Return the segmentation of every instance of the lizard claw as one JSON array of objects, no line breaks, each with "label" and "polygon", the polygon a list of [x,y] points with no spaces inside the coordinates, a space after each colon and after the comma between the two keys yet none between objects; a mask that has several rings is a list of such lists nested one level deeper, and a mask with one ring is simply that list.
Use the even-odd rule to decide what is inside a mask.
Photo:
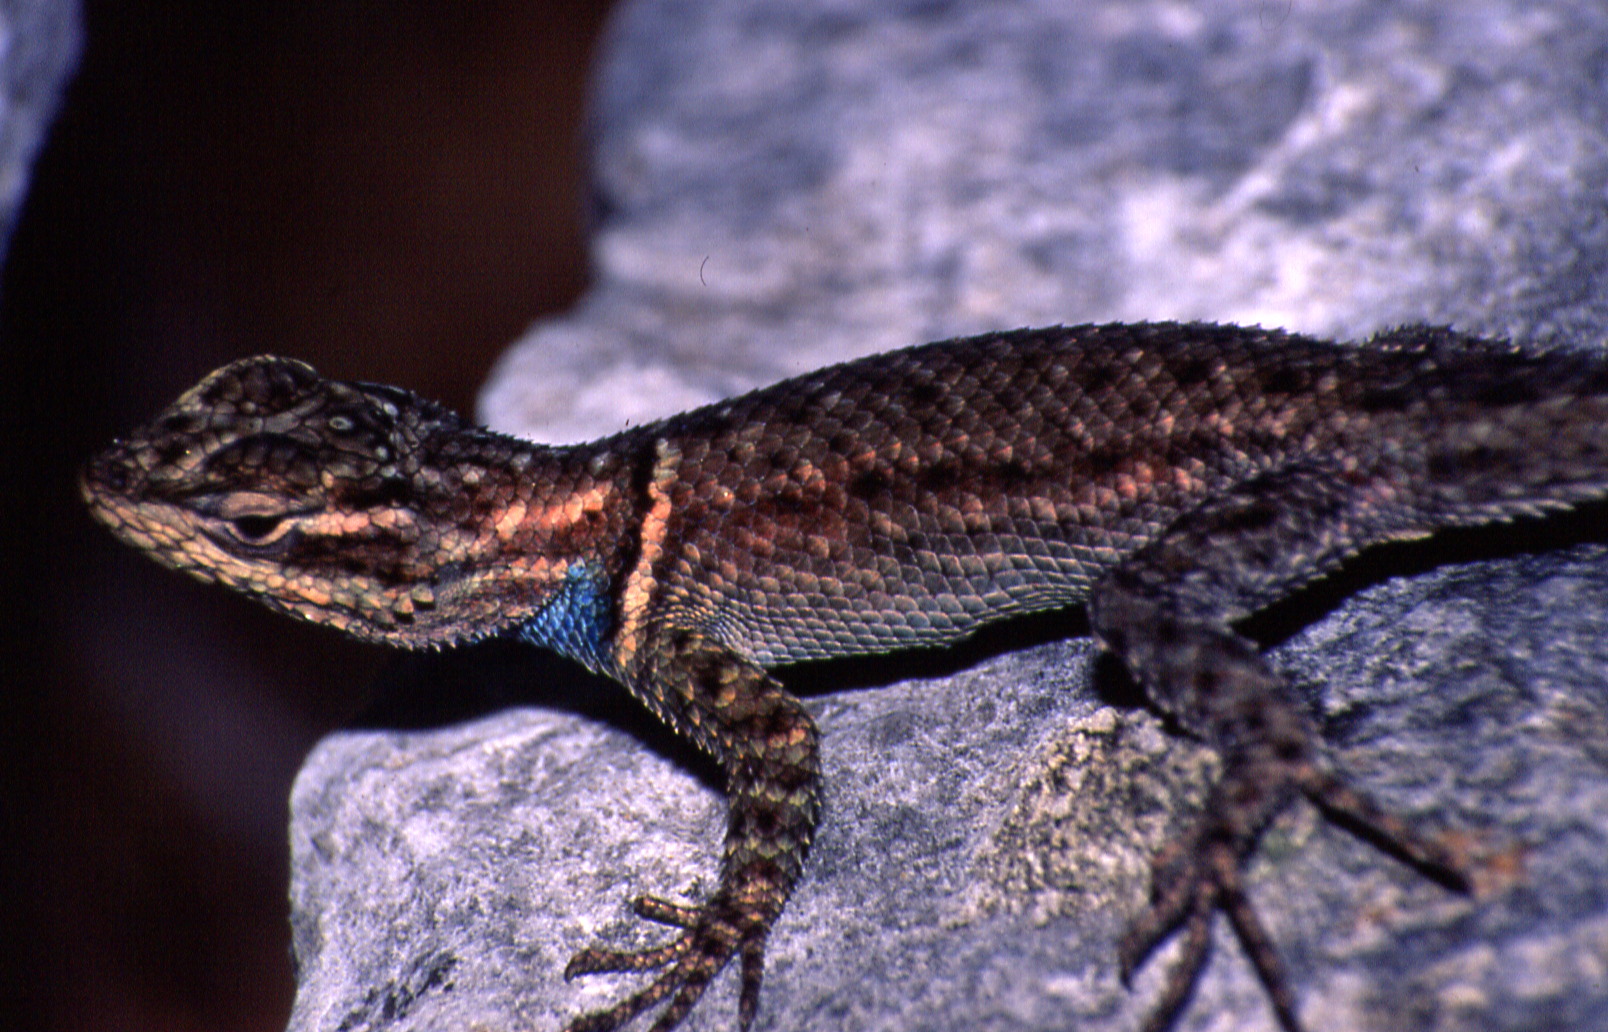
[{"label": "lizard claw", "polygon": [[736,955],[741,954],[742,982],[738,1027],[747,1031],[755,1016],[763,970],[763,953],[770,915],[754,912],[740,904],[716,898],[700,906],[687,906],[644,895],[633,900],[632,910],[642,918],[682,929],[682,933],[666,945],[630,952],[590,946],[574,955],[564,969],[565,980],[588,974],[608,972],[632,972],[664,969],[654,981],[611,1007],[580,1016],[565,1026],[564,1032],[612,1032],[668,998],[669,1002],[651,1026],[651,1032],[665,1032],[677,1025],[701,997],[712,980]]},{"label": "lizard claw", "polygon": [[1289,980],[1272,942],[1243,889],[1238,869],[1245,852],[1208,816],[1191,830],[1167,845],[1153,861],[1152,901],[1149,907],[1131,922],[1118,945],[1120,970],[1124,983],[1130,982],[1133,974],[1160,943],[1183,926],[1182,951],[1168,973],[1161,994],[1141,1026],[1142,1032],[1159,1032],[1171,1026],[1188,997],[1209,955],[1211,919],[1216,911],[1223,910],[1265,988],[1281,1028],[1289,1032],[1301,1032]]},{"label": "lizard claw", "polygon": [[1169,842],[1157,854],[1152,863],[1152,897],[1150,905],[1130,923],[1119,944],[1120,975],[1125,983],[1163,941],[1182,927],[1182,948],[1166,979],[1160,997],[1141,1029],[1156,1032],[1169,1027],[1183,1006],[1208,956],[1211,918],[1222,910],[1264,987],[1281,1028],[1289,1032],[1301,1032],[1291,985],[1275,946],[1244,891],[1239,870],[1269,820],[1296,792],[1307,796],[1325,815],[1454,889],[1468,891],[1478,885],[1471,847],[1459,836],[1427,834],[1353,788],[1322,764],[1306,760],[1259,772],[1254,779],[1230,774],[1217,786],[1206,813],[1193,828]]}]

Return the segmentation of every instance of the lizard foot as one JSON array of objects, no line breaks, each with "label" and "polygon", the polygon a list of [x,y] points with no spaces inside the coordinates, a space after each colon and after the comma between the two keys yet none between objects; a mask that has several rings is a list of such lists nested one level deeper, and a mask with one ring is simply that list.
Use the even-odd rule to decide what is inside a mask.
[{"label": "lizard foot", "polygon": [[633,910],[641,918],[682,929],[680,936],[663,946],[633,951],[620,951],[592,946],[574,955],[564,970],[566,981],[585,974],[665,969],[652,983],[609,1008],[582,1015],[568,1024],[563,1032],[612,1032],[666,999],[670,1001],[651,1027],[651,1032],[667,1032],[680,1022],[697,1002],[715,976],[740,952],[742,964],[742,981],[738,1027],[747,1031],[755,1017],[763,968],[763,952],[774,909],[718,897],[700,906],[684,906],[644,895],[633,900]]},{"label": "lizard foot", "polygon": [[1289,1032],[1300,1032],[1292,991],[1272,941],[1244,892],[1239,875],[1240,849],[1208,818],[1163,848],[1153,861],[1152,899],[1149,907],[1131,922],[1118,945],[1121,976],[1126,983],[1152,951],[1181,926],[1183,950],[1168,975],[1161,994],[1141,1026],[1143,1032],[1161,1032],[1171,1026],[1207,961],[1211,918],[1218,909],[1226,914],[1266,989],[1280,1025]]},{"label": "lizard foot", "polygon": [[[1120,972],[1125,983],[1158,945],[1181,928],[1182,950],[1167,977],[1160,996],[1141,1027],[1146,1032],[1161,1032],[1173,1025],[1208,957],[1211,918],[1219,910],[1225,914],[1265,989],[1280,1026],[1288,1032],[1301,1032],[1293,991],[1274,944],[1245,893],[1239,867],[1254,848],[1266,821],[1294,791],[1306,795],[1324,814],[1452,888],[1468,892],[1476,883],[1467,837],[1426,835],[1317,765],[1306,761],[1286,770],[1281,780],[1292,792],[1287,794],[1265,783],[1253,790],[1230,779],[1216,787],[1204,817],[1193,827],[1164,846],[1153,860],[1152,898],[1149,907],[1131,922],[1119,944]],[[1247,821],[1246,809],[1257,813]]]}]

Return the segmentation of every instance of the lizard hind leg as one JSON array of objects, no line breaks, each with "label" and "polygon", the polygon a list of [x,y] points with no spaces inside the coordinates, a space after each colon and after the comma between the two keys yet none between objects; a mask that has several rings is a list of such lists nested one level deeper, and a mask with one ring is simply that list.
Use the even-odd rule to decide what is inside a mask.
[{"label": "lizard hind leg", "polygon": [[1362,547],[1404,531],[1396,513],[1370,508],[1354,484],[1316,470],[1288,469],[1252,481],[1182,517],[1164,534],[1111,571],[1090,595],[1093,631],[1127,666],[1153,705],[1185,731],[1219,750],[1222,770],[1196,823],[1161,849],[1152,862],[1152,903],[1128,926],[1118,954],[1125,980],[1164,941],[1182,928],[1183,948],[1144,1027],[1149,1032],[1168,1028],[1181,1010],[1207,960],[1210,920],[1223,911],[1266,990],[1276,1018],[1288,1032],[1300,1030],[1292,989],[1270,937],[1243,890],[1239,871],[1270,822],[1297,797],[1306,796],[1326,815],[1363,832],[1368,839],[1454,886],[1467,887],[1466,857],[1344,783],[1326,764],[1317,730],[1284,681],[1249,640],[1234,632],[1231,624],[1331,570]]}]

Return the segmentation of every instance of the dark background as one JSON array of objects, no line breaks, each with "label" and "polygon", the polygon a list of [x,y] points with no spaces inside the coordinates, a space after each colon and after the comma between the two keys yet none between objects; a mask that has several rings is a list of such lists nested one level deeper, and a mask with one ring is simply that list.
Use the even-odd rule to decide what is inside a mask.
[{"label": "dark background", "polygon": [[298,763],[315,741],[357,713],[389,655],[289,621],[155,566],[92,525],[76,497],[75,471],[93,449],[156,412],[204,373],[229,359],[265,351],[304,357],[328,375],[399,384],[466,410],[495,356],[537,317],[566,308],[584,286],[581,114],[587,70],[608,3],[603,0],[247,0],[89,0],[82,64],[36,172],[0,287],[6,456],[3,708],[5,902],[0,1024],[15,1029],[281,1030],[293,993],[287,917],[287,798]]}]

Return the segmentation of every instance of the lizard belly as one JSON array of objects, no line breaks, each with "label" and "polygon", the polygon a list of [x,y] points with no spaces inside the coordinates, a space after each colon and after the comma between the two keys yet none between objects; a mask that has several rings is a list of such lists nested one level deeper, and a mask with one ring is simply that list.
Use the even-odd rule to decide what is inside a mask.
[{"label": "lizard belly", "polygon": [[709,604],[712,630],[723,642],[767,665],[943,644],[957,641],[988,623],[1012,616],[1077,605],[1087,597],[1092,566],[1087,557],[1067,546],[1045,548],[1041,540],[1035,550],[952,550],[942,555],[880,556],[872,563],[851,569],[787,570],[784,575],[746,578]]}]

